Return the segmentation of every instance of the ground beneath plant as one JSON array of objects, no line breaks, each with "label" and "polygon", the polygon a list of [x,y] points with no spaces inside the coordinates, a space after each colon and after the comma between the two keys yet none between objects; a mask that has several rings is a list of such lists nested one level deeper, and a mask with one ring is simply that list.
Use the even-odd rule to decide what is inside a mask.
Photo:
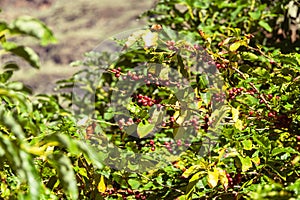
[{"label": "ground beneath plant", "polygon": [[54,33],[59,43],[43,47],[39,46],[33,39],[29,38],[22,39],[23,43],[30,46],[36,50],[41,58],[42,64],[42,68],[39,70],[32,69],[25,64],[20,60],[16,61],[21,64],[23,68],[16,74],[15,79],[20,80],[33,89],[35,93],[42,92],[53,92],[56,81],[68,77],[78,69],[69,66],[70,62],[83,59],[84,53],[92,50],[100,44],[100,42],[111,37],[115,34],[130,30],[134,28],[146,26],[145,20],[141,20],[137,21],[137,17],[144,11],[151,8],[154,4],[154,0],[90,0],[76,0],[72,1],[64,0],[0,0],[0,6],[2,10],[1,18],[9,21],[19,16],[28,15],[38,18],[47,24]]}]

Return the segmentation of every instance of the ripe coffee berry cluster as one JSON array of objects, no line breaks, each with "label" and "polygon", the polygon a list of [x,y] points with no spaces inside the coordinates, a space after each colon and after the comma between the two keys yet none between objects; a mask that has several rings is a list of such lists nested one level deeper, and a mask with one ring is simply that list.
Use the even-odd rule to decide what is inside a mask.
[{"label": "ripe coffee berry cluster", "polygon": [[165,148],[171,153],[176,153],[176,149],[177,150],[182,147],[189,147],[190,145],[191,144],[187,141],[188,140],[184,141],[180,139],[176,140],[176,142],[171,140],[172,141],[166,142],[168,141],[164,142],[164,144]]},{"label": "ripe coffee berry cluster", "polygon": [[245,92],[248,94],[249,94],[253,96],[256,92],[255,90],[251,88],[252,89],[249,89]]},{"label": "ripe coffee berry cluster", "polygon": [[142,195],[139,191],[133,191],[129,188],[128,188],[125,193],[125,194],[122,195],[122,199],[124,199],[124,200],[128,198],[126,197],[130,197],[131,200],[132,198],[133,194],[135,198],[135,199],[139,199],[144,200],[146,199],[146,197],[143,193]]},{"label": "ripe coffee berry cluster", "polygon": [[[181,83],[177,81],[175,82],[176,81],[171,82],[170,80],[164,80],[161,78],[157,77],[151,73],[149,73],[146,75],[141,74],[137,74],[134,72],[132,72],[128,71],[128,72],[126,75],[122,76],[122,79],[125,80],[127,79],[133,81],[144,81],[144,84],[145,82],[147,86],[150,86],[152,84],[156,86],[175,86],[180,87]],[[177,78],[175,77],[171,76],[174,78]]]},{"label": "ripe coffee berry cluster", "polygon": [[229,99],[234,99],[237,95],[241,94],[241,92],[245,89],[241,88],[235,88],[235,87],[229,90]]},{"label": "ripe coffee berry cluster", "polygon": [[124,126],[129,126],[133,124],[134,124],[134,120],[132,118],[128,118],[127,121],[123,118],[119,120],[118,123],[120,130],[123,130]]},{"label": "ripe coffee berry cluster", "polygon": [[226,67],[226,66],[223,62],[222,64],[220,63],[216,63],[217,70],[218,69],[225,69]]},{"label": "ripe coffee berry cluster", "polygon": [[119,67],[117,69],[113,69],[111,70],[113,74],[114,73],[116,78],[119,78],[121,74],[121,68]]},{"label": "ripe coffee berry cluster", "polygon": [[213,96],[214,101],[218,102],[222,102],[221,103],[225,101],[226,97],[226,94],[224,93],[215,93]]},{"label": "ripe coffee berry cluster", "polygon": [[171,40],[173,41],[168,41],[166,42],[166,46],[167,46],[169,50],[176,51],[179,49],[176,47],[175,46],[176,42],[175,44],[175,41]]},{"label": "ripe coffee berry cluster", "polygon": [[195,118],[194,118],[190,120],[191,125],[193,126],[195,130],[198,130],[199,128],[199,120]]},{"label": "ripe coffee berry cluster", "polygon": [[236,185],[240,184],[242,177],[240,173],[235,174],[234,178],[232,178],[233,173],[232,175],[227,173],[226,176],[228,180],[228,186],[229,188],[233,188],[235,184]]},{"label": "ripe coffee berry cluster", "polygon": [[150,143],[151,149],[151,151],[155,151],[155,141],[154,140],[150,140],[149,145]]},{"label": "ripe coffee berry cluster", "polygon": [[154,105],[154,104],[158,104],[161,100],[155,100],[154,98],[154,100],[149,97],[145,95],[145,96],[141,94],[137,94],[139,95],[133,95],[132,99],[133,101],[137,101],[137,103],[141,106],[150,106],[150,107]]},{"label": "ripe coffee berry cluster", "polygon": [[277,114],[277,112],[275,111],[271,111],[268,113],[268,117],[275,118]]}]

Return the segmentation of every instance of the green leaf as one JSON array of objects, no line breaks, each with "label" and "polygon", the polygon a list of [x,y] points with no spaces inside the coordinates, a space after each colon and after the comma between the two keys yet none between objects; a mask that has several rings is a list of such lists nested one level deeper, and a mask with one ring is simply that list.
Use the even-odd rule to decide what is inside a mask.
[{"label": "green leaf", "polygon": [[56,41],[55,37],[54,37],[52,32],[44,23],[37,19],[28,16],[24,16],[16,19],[9,27],[11,29],[12,33],[18,33],[29,35],[41,40],[41,45],[46,45],[50,43],[55,43]]},{"label": "green leaf", "polygon": [[243,141],[242,142],[243,148],[246,150],[252,150],[252,141],[250,140],[245,140]]},{"label": "green leaf", "polygon": [[265,21],[261,20],[260,22],[259,20],[259,25],[269,32],[272,32],[272,29],[269,24]]},{"label": "green leaf", "polygon": [[239,119],[234,123],[234,127],[239,130],[241,130],[239,131],[243,130],[244,127],[243,122],[243,121]]},{"label": "green leaf", "polygon": [[3,66],[3,69],[12,71],[16,71],[19,70],[19,66],[15,63],[11,62],[7,63]]},{"label": "green leaf", "polygon": [[272,150],[272,154],[273,156],[277,155],[281,153],[287,153],[296,154],[300,154],[299,152],[291,147],[287,147],[285,148],[281,147],[277,147]]},{"label": "green leaf", "polygon": [[241,42],[239,41],[236,42],[230,45],[229,50],[233,52],[234,51],[235,51],[241,46]]},{"label": "green leaf", "polygon": [[242,171],[245,172],[249,170],[252,166],[251,158],[248,156],[245,158],[241,156],[238,156],[242,165]]},{"label": "green leaf", "polygon": [[140,186],[141,185],[139,181],[135,179],[129,179],[128,182],[132,189],[138,189]]},{"label": "green leaf", "polygon": [[137,127],[137,133],[140,138],[142,138],[146,136],[155,128],[155,124],[149,124],[147,120],[144,120],[145,125],[144,123],[143,125],[143,122],[140,122]]},{"label": "green leaf", "polygon": [[185,195],[186,193],[186,199],[192,199],[192,195],[195,189],[195,187],[198,182],[206,173],[205,171],[202,171],[198,172],[192,176],[192,178],[190,179],[186,189]]},{"label": "green leaf", "polygon": [[61,182],[63,187],[68,194],[70,195],[71,199],[78,199],[78,192],[77,183],[73,169],[72,164],[69,158],[63,154],[54,154],[53,156],[53,160],[52,160],[55,164],[56,169]]},{"label": "green leaf", "polygon": [[259,57],[255,54],[251,52],[242,52],[243,58],[243,59],[248,60],[254,61],[258,60]]},{"label": "green leaf", "polygon": [[31,48],[22,46],[19,46],[14,43],[10,42],[5,42],[7,43],[3,43],[2,45],[5,50],[10,52],[20,57],[21,57],[27,61],[31,66],[35,68],[39,68],[40,66],[40,62],[39,57]]},{"label": "green leaf", "polygon": [[261,16],[261,11],[259,10],[255,12],[250,12],[248,13],[250,17],[254,20],[258,20]]},{"label": "green leaf", "polygon": [[200,168],[201,170],[201,166],[199,165],[194,165],[190,167],[182,174],[182,177],[188,178],[191,174],[193,174],[198,171],[199,171]]}]

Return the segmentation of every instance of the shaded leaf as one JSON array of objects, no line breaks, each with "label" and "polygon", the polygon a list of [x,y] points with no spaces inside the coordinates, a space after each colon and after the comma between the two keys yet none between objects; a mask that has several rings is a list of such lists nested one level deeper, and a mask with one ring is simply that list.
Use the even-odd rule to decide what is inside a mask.
[{"label": "shaded leaf", "polygon": [[8,42],[7,42],[3,44],[2,45],[5,50],[10,52],[20,57],[21,57],[28,62],[31,66],[35,68],[39,68],[40,66],[40,62],[39,57],[31,48],[22,46],[19,46],[14,43]]},{"label": "shaded leaf", "polygon": [[272,32],[272,29],[269,24],[265,21],[261,20],[260,22],[259,20],[259,25],[269,32]]}]

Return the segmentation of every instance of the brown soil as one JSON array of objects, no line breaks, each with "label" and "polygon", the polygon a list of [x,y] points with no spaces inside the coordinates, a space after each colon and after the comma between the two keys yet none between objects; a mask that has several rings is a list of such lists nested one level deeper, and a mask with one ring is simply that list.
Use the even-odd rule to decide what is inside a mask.
[{"label": "brown soil", "polygon": [[68,77],[74,73],[74,69],[68,66],[71,62],[82,59],[84,53],[92,50],[103,40],[109,38],[117,33],[146,25],[145,21],[136,21],[137,17],[144,11],[151,8],[154,2],[153,0],[85,0],[76,0],[72,1],[66,0],[0,0],[0,6],[3,11],[0,16],[9,21],[21,15],[30,15],[38,18],[48,25],[58,40],[58,44],[52,44],[46,47],[42,47],[32,42],[33,40],[28,38],[24,39],[25,44],[31,46],[40,56],[43,63],[43,68],[39,71],[29,72],[30,68],[25,68],[27,76],[24,76],[24,71],[19,72],[16,76],[18,80],[22,80],[36,91],[41,92],[52,92],[48,85],[54,86],[56,80]]}]

